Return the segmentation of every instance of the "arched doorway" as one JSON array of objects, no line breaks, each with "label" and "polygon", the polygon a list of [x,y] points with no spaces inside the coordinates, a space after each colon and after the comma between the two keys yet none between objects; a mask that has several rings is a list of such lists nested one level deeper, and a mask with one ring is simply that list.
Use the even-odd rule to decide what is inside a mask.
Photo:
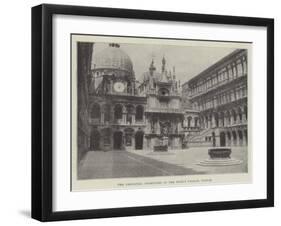
[{"label": "arched doorway", "polygon": [[249,144],[248,143],[248,137],[247,130],[244,130],[245,141],[245,145]]},{"label": "arched doorway", "polygon": [[213,118],[214,116],[215,122],[215,126],[216,128],[219,127],[219,118],[218,113],[215,112]]},{"label": "arched doorway", "polygon": [[142,150],[143,148],[143,137],[144,133],[142,131],[138,131],[137,133],[136,131],[135,138],[135,149],[138,150]]},{"label": "arched doorway", "polygon": [[237,144],[237,136],[235,131],[232,131],[232,135],[233,141],[232,139],[232,143],[235,147]]},{"label": "arched doorway", "polygon": [[231,146],[231,132],[228,131],[227,134],[227,145],[230,146]]},{"label": "arched doorway", "polygon": [[243,143],[243,135],[241,130],[238,130],[238,136],[239,140],[238,138],[239,142],[239,146],[240,144],[242,147]]},{"label": "arched doorway", "polygon": [[92,131],[91,134],[90,146],[90,150],[91,150],[95,151],[100,149],[100,132],[99,134],[98,129],[97,131],[96,129]]},{"label": "arched doorway", "polygon": [[123,135],[122,131],[116,131],[113,136],[114,144],[113,146],[115,150],[121,150],[122,148]]},{"label": "arched doorway", "polygon": [[238,108],[238,111],[239,123],[242,123],[242,118],[243,120],[242,116],[242,112],[241,108]]},{"label": "arched doorway", "polygon": [[226,146],[226,136],[224,132],[221,132],[220,135],[220,146],[222,146],[222,147]]},{"label": "arched doorway", "polygon": [[212,132],[212,137],[213,147],[217,146],[216,145],[216,137],[214,132]]}]

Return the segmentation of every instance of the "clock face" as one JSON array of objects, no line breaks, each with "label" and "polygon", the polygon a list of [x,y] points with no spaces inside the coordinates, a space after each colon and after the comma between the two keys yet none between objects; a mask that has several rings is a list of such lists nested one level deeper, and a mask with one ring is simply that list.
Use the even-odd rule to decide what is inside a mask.
[{"label": "clock face", "polygon": [[121,82],[116,82],[114,85],[114,90],[117,92],[123,92],[125,87],[124,88],[124,84]]}]

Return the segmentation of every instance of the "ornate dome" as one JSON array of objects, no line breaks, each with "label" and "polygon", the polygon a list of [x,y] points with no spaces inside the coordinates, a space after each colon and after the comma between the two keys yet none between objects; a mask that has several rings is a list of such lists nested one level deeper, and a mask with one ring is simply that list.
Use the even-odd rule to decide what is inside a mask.
[{"label": "ornate dome", "polygon": [[94,58],[92,64],[92,69],[117,69],[125,71],[133,74],[133,66],[132,62],[130,58],[123,50],[119,48],[119,44],[117,44],[111,43],[113,44],[109,44],[109,46],[103,50],[97,53]]}]

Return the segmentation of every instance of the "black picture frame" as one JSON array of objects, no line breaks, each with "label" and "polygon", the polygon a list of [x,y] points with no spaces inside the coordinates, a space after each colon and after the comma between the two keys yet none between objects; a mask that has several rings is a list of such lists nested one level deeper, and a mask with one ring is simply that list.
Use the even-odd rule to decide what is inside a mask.
[{"label": "black picture frame", "polygon": [[[265,207],[269,207],[274,206],[274,20],[266,18],[240,17],[234,16],[210,15],[170,12],[150,11],[124,9],[75,6],[55,5],[43,4],[32,8],[32,218],[42,221],[49,221],[115,217],[188,212],[222,210],[250,208]],[[148,206],[124,208],[118,208],[87,210],[79,210],[56,212],[52,211],[52,202],[53,198],[52,189],[53,184],[52,175],[52,139],[53,119],[52,115],[53,107],[53,98],[52,89],[53,85],[52,72],[52,19],[55,14],[105,17],[116,18],[141,19],[154,20],[204,23],[230,25],[242,25],[263,27],[267,27],[267,198],[254,200],[217,202],[186,204],[175,204],[156,206]]]}]

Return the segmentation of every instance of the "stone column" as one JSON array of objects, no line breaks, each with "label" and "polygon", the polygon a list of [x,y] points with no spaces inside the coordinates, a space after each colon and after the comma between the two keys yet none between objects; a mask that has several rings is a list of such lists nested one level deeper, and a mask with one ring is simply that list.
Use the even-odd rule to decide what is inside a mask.
[{"label": "stone column", "polygon": [[228,131],[226,132],[228,141],[228,146],[231,146],[232,144],[232,134],[230,132],[230,137],[228,137]]},{"label": "stone column", "polygon": [[227,132],[223,132],[225,133],[225,146],[229,146],[228,144],[229,140],[228,142],[228,137]]},{"label": "stone column", "polygon": [[179,134],[182,130],[181,123],[179,119],[177,124],[178,126],[178,132]]},{"label": "stone column", "polygon": [[241,146],[244,146],[245,144],[245,139],[242,131],[241,130],[242,134],[242,138],[240,139],[242,139],[240,143]]},{"label": "stone column", "polygon": [[232,114],[231,117],[230,125],[234,125],[234,116]]},{"label": "stone column", "polygon": [[135,148],[135,134],[133,134],[135,133],[131,134],[131,138],[132,144],[131,149],[134,150]]},{"label": "stone column", "polygon": [[234,146],[234,138],[232,132],[233,131],[230,132],[231,134],[230,146]]},{"label": "stone column", "polygon": [[132,123],[134,126],[135,122],[135,113],[133,113],[132,116]]},{"label": "stone column", "polygon": [[157,118],[156,127],[156,133],[159,134],[160,134],[160,124],[158,119]]},{"label": "stone column", "polygon": [[220,136],[219,132],[218,134],[215,134],[216,140],[216,146],[219,147],[221,146]]},{"label": "stone column", "polygon": [[232,139],[233,137],[232,142],[232,146],[237,146],[238,140],[238,136],[236,132],[237,131],[234,131],[236,136],[236,139],[233,138],[235,138],[232,133]]},{"label": "stone column", "polygon": [[126,124],[127,122],[127,116],[126,112],[123,112],[122,119],[122,123]]},{"label": "stone column", "polygon": [[223,120],[224,119],[219,116],[218,119],[218,127],[223,127],[223,123],[222,122]]},{"label": "stone column", "polygon": [[245,112],[242,112],[242,123],[247,123],[246,115]]},{"label": "stone column", "polygon": [[115,118],[114,112],[114,108],[112,108],[110,112],[110,120],[111,122],[115,122],[116,121]]},{"label": "stone column", "polygon": [[212,114],[211,119],[212,120],[211,123],[211,128],[215,128],[216,127],[216,123],[215,116],[216,115]]},{"label": "stone column", "polygon": [[112,93],[113,91],[113,83],[111,79],[110,82],[110,87],[109,92]]},{"label": "stone column", "polygon": [[143,140],[143,150],[149,150],[150,148],[149,146],[148,148],[148,144],[147,139],[144,135]]}]

